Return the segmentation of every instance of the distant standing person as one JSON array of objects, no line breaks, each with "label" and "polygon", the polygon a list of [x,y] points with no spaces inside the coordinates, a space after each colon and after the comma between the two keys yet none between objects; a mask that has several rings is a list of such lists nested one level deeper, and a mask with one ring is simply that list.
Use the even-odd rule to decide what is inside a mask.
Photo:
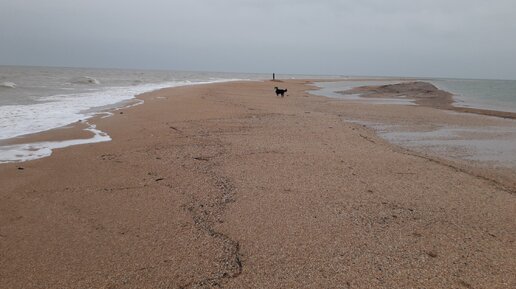
[{"label": "distant standing person", "polygon": [[273,73],[273,75],[272,79],[275,80],[275,73]]}]

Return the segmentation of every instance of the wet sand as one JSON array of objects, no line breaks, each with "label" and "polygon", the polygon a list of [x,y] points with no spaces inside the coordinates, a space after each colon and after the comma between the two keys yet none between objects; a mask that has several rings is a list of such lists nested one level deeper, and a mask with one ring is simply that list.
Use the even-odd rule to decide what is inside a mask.
[{"label": "wet sand", "polygon": [[[489,125],[503,121],[470,114],[454,114],[428,107],[355,104],[309,95],[307,81],[293,80],[281,82],[238,82],[166,89],[143,95],[144,105],[128,108],[110,118],[92,120],[100,130],[108,132],[113,140],[109,142],[76,146],[58,150],[50,157],[24,163],[0,165],[0,284],[6,288],[507,288],[516,287],[516,261],[514,247],[516,210],[514,172],[487,169],[416,153],[389,144],[364,126],[346,121],[355,117],[386,118],[414,122],[437,118],[444,122]],[[272,89],[279,84],[289,89],[286,98],[276,97]],[[61,130],[38,138],[64,137]],[[78,127],[68,133],[83,136]]]}]

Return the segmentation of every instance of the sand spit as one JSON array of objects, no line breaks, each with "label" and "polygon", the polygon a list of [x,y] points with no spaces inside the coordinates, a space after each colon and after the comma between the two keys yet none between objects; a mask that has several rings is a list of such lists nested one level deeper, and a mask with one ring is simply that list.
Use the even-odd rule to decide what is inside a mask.
[{"label": "sand spit", "polygon": [[440,110],[419,106],[396,109],[392,106],[350,104],[307,94],[309,81],[288,80],[281,83],[289,92],[284,98],[274,96],[274,82],[240,82],[172,88],[142,95],[146,104],[125,109],[111,117],[91,120],[99,130],[108,132],[113,141],[58,149],[51,157],[23,163],[0,165],[0,285],[7,288],[514,288],[516,284],[514,241],[516,212],[515,187],[457,164],[412,153],[389,144],[363,126],[344,120],[352,113],[375,115],[392,110],[394,117],[433,116],[454,122],[466,117],[468,121],[486,122],[479,116],[442,114]]}]

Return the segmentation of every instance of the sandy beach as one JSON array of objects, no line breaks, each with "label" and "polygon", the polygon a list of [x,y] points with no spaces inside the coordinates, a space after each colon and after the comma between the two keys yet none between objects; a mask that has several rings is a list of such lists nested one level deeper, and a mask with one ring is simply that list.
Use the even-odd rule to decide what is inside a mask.
[{"label": "sandy beach", "polygon": [[[469,163],[414,152],[391,144],[379,137],[370,129],[348,119],[393,120],[409,124],[439,121],[443,123],[485,126],[506,125],[505,119],[424,106],[373,105],[347,102],[311,95],[305,91],[315,88],[306,80],[289,80],[280,82],[264,81],[222,83],[171,88],[140,95],[145,104],[116,111],[113,117],[91,119],[97,128],[108,133],[113,141],[56,149],[50,157],[22,163],[0,164],[0,288],[505,288],[516,288],[516,199],[516,172],[510,169],[488,168]],[[25,142],[86,137],[83,123],[70,128],[55,130],[25,138]],[[274,86],[287,87],[289,92],[283,99],[272,92]]]}]

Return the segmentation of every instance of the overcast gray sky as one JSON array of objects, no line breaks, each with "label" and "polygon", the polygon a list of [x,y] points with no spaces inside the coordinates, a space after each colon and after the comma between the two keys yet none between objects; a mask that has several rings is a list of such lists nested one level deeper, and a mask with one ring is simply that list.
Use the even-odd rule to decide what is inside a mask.
[{"label": "overcast gray sky", "polygon": [[440,76],[444,77],[516,79],[516,0],[271,0],[144,0],[140,1],[120,0],[0,0],[0,64],[132,68],[156,68],[160,69],[321,74],[405,76]]}]

